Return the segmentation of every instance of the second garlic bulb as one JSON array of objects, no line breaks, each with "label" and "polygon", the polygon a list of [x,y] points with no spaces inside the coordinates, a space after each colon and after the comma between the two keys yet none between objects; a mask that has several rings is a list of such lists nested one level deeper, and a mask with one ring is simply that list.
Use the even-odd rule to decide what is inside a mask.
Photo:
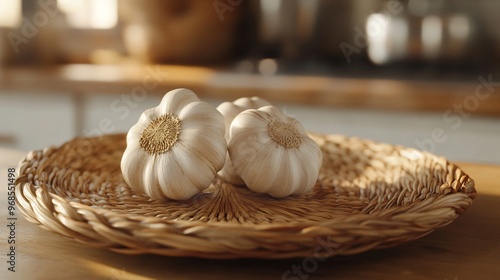
[{"label": "second garlic bulb", "polygon": [[308,136],[303,126],[295,119],[287,116],[278,109],[270,105],[259,109],[246,110],[235,117],[230,126],[230,140],[228,144],[228,151],[235,171],[252,191],[269,194],[274,197],[283,197],[293,194],[305,193],[311,190],[317,180],[322,161],[322,153],[317,143]]},{"label": "second garlic bulb", "polygon": [[[224,118],[226,130],[225,131],[225,137],[228,143],[230,139],[229,134],[229,129],[232,122],[235,117],[240,113],[247,109],[257,109],[266,106],[270,106],[271,103],[259,97],[245,97],[237,99],[233,102],[225,102],[220,104],[217,108]],[[243,185],[244,181],[235,173],[230,157],[226,156],[224,167],[217,174],[225,181],[235,185]]]}]

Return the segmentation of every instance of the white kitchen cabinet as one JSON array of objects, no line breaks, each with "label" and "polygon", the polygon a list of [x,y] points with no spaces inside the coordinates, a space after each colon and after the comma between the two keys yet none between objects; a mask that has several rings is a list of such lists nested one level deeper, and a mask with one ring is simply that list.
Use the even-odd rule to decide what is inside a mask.
[{"label": "white kitchen cabinet", "polygon": [[14,148],[26,151],[43,148],[47,146],[58,145],[66,141],[75,135],[75,112],[74,103],[71,95],[60,93],[45,93],[39,92],[33,93],[17,92],[6,92],[2,91],[0,94],[0,146]]},{"label": "white kitchen cabinet", "polygon": [[445,112],[395,112],[359,109],[326,108],[289,105],[280,105],[280,108],[299,120],[308,130],[323,133],[340,134],[374,140],[374,141],[415,148],[443,156],[453,161],[462,161],[500,164],[500,119],[496,117],[481,117],[471,112],[463,117],[458,114],[445,114]]},{"label": "white kitchen cabinet", "polygon": [[[356,109],[345,109],[295,105],[275,104],[280,109],[302,122],[307,130],[323,133],[341,134],[369,139],[380,142],[426,150],[445,157],[451,160],[500,164],[500,150],[497,145],[500,141],[500,119],[481,117],[472,114],[465,118],[451,120],[443,117],[443,113],[403,112],[396,112]],[[0,128],[0,146],[17,148],[23,150],[39,149],[51,145],[58,145],[78,135],[87,137],[116,133],[126,133],[131,126],[135,124],[144,110],[157,106],[162,98],[161,94],[149,94],[140,100],[134,100],[129,94],[91,93],[84,94],[44,93],[13,93],[1,92],[0,97],[0,116],[2,120]],[[223,100],[201,98],[216,106]],[[432,139],[436,131],[441,133],[437,139]]]}]

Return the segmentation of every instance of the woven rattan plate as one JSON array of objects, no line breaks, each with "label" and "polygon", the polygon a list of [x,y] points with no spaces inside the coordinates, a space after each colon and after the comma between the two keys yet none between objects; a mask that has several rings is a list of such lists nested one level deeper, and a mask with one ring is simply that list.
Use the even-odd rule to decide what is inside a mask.
[{"label": "woven rattan plate", "polygon": [[131,254],[149,253],[172,256],[195,256],[209,258],[229,258],[252,257],[256,258],[323,257],[341,254],[353,254],[372,249],[392,246],[421,237],[440,227],[447,225],[470,206],[476,194],[473,180],[460,169],[443,158],[411,149],[376,143],[366,140],[333,135],[310,135],[319,143],[324,154],[324,160],[319,180],[311,193],[304,195],[277,199],[224,183],[219,179],[206,191],[187,201],[151,201],[147,197],[135,195],[123,180],[120,169],[120,160],[125,147],[125,134],[91,138],[77,138],[59,147],[30,152],[20,164],[16,190],[17,200],[23,214],[30,222],[36,223],[48,230],[85,244]]}]

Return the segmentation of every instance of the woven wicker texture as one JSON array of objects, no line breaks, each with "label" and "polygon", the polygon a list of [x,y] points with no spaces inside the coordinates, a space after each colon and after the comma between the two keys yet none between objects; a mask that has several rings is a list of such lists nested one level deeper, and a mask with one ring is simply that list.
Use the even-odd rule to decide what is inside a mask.
[{"label": "woven wicker texture", "polygon": [[151,201],[148,197],[135,195],[123,180],[120,169],[120,160],[125,147],[125,134],[91,138],[77,138],[59,147],[30,152],[20,164],[16,190],[17,200],[23,214],[30,221],[39,224],[46,229],[82,243],[130,254],[149,253],[173,256],[195,256],[209,258],[237,258],[241,257],[278,258],[309,256],[323,257],[341,254],[353,254],[376,248],[387,247],[418,238],[453,221],[457,216],[469,207],[476,194],[473,180],[460,169],[443,158],[411,149],[376,143],[361,139],[332,135],[311,135],[319,144],[324,154],[324,159],[318,182],[309,194],[278,199],[262,194],[254,193],[243,187],[236,187],[217,179],[211,187],[188,201]]}]

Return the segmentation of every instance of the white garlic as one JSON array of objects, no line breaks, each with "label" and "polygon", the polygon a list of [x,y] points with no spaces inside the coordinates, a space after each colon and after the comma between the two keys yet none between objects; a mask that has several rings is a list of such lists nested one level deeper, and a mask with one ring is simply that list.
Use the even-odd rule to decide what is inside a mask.
[{"label": "white garlic", "polygon": [[[231,123],[236,116],[240,113],[247,109],[257,109],[266,106],[270,106],[271,103],[259,97],[244,97],[236,100],[232,102],[224,102],[219,105],[217,109],[224,117],[226,129],[225,134],[226,141],[229,142],[229,130]],[[235,185],[243,185],[244,182],[235,172],[230,158],[227,154],[224,166],[217,174],[225,181],[231,183]]]},{"label": "white garlic", "polygon": [[278,109],[269,105],[262,108],[246,110],[235,117],[230,126],[230,141],[228,145],[228,149],[234,169],[250,189],[256,192],[269,194],[275,197],[283,197],[293,194],[307,193],[314,185],[317,180],[322,161],[322,153],[317,143],[309,137],[301,124],[293,118],[287,116]]},{"label": "white garlic", "polygon": [[224,136],[225,129],[223,116],[210,104],[200,101],[192,91],[185,89],[177,89],[169,92],[164,96],[159,106],[146,110],[141,116],[139,120],[129,131],[127,135],[127,147],[122,157],[121,168],[124,179],[136,192],[145,194],[154,199],[161,199],[168,198],[178,200],[188,199],[209,186],[215,178],[218,171],[223,167],[227,149],[227,145]]},{"label": "white garlic", "polygon": [[233,102],[234,105],[241,107],[245,109],[258,109],[262,107],[268,106],[272,106],[272,104],[268,101],[262,98],[253,96],[255,97],[246,97],[240,98],[234,101]]}]

